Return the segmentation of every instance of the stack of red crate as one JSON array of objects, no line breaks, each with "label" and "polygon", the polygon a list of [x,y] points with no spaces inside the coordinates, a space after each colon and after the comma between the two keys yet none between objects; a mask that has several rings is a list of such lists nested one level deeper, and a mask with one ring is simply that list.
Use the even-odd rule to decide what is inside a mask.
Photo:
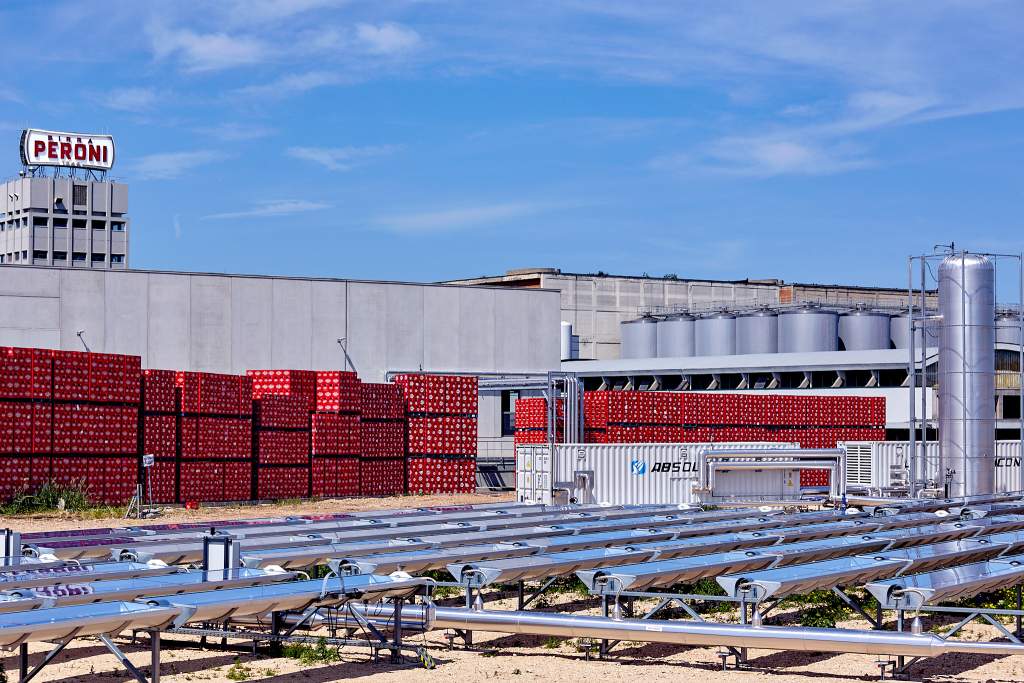
[{"label": "stack of red crate", "polygon": [[[683,428],[684,394],[672,392],[596,392],[597,395],[607,394],[606,430],[603,435],[597,430],[593,435],[604,438],[607,443],[636,443],[681,442],[686,433]],[[599,415],[603,409],[600,398],[589,398]]]},{"label": "stack of red crate", "polygon": [[362,418],[362,449],[360,465],[360,494],[365,495],[391,495],[405,493],[405,410],[401,385],[395,384],[383,384],[363,383],[361,388]]},{"label": "stack of red crate", "polygon": [[51,462],[52,400],[52,358],[49,350],[0,347],[0,498],[6,500],[20,493],[36,488],[49,479]]},{"label": "stack of red crate", "polygon": [[346,496],[358,495],[360,491],[360,457],[362,445],[360,415],[362,402],[361,382],[354,372],[340,371],[317,371],[316,375],[315,412],[312,416],[311,467],[311,495],[315,497]]},{"label": "stack of red crate", "polygon": [[[516,400],[514,415],[514,443],[519,444],[542,444],[547,442],[548,404],[546,399],[542,397],[528,397]],[[564,413],[564,403],[560,400],[557,404],[558,417],[562,417]],[[562,433],[560,422],[558,428],[560,437]]]},{"label": "stack of red crate", "polygon": [[179,499],[183,502],[248,500],[252,493],[252,381],[245,376],[197,372],[178,372],[175,379],[180,395],[179,438]]},{"label": "stack of red crate", "polygon": [[156,463],[147,470],[147,494],[153,502],[166,503],[178,502],[178,462],[179,394],[176,382],[176,371],[149,369],[142,373],[142,415],[143,455],[153,455]]},{"label": "stack of red crate", "polygon": [[313,475],[311,459],[311,416],[317,406],[317,372],[301,370],[249,370],[247,374],[251,378],[256,418],[255,428],[256,440],[256,498],[263,499],[310,497],[312,491]]},{"label": "stack of red crate", "polygon": [[139,410],[141,383],[141,358],[134,356],[53,350],[52,437],[51,479],[65,485],[85,483],[90,497],[94,500],[123,505],[134,494],[140,465]]},{"label": "stack of red crate", "polygon": [[409,493],[438,493],[471,492],[475,490],[476,467],[478,390],[476,377],[420,374],[397,375],[394,382],[402,387],[406,411],[407,431],[406,484]]}]

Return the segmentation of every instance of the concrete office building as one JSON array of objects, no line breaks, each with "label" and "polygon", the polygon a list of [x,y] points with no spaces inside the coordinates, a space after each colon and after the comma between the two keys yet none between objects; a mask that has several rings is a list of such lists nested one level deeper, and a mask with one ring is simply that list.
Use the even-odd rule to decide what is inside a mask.
[{"label": "concrete office building", "polygon": [[775,279],[713,280],[687,279],[674,276],[661,277],[566,273],[554,268],[529,268],[509,271],[506,275],[455,280],[450,283],[523,288],[540,288],[558,290],[561,294],[561,319],[573,325],[573,334],[578,337],[579,359],[619,359],[620,323],[648,312],[657,313],[685,310],[697,312],[728,308],[751,308],[759,306],[812,302],[834,304],[864,304],[893,307],[905,305],[908,292],[899,289],[809,284],[788,284]]},{"label": "concrete office building", "polygon": [[127,214],[128,190],[124,184],[103,180],[42,176],[18,178],[3,183],[0,193],[0,264],[53,266],[73,268],[122,270],[128,268],[128,238],[130,221]]}]

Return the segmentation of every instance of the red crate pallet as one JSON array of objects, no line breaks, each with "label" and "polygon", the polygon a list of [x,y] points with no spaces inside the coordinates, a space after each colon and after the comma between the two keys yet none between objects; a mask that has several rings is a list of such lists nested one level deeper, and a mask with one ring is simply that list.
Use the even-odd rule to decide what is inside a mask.
[{"label": "red crate pallet", "polygon": [[172,503],[177,502],[178,483],[177,478],[177,465],[174,459],[157,459],[151,467],[145,468],[148,481],[142,480],[146,487],[145,495],[155,503]]},{"label": "red crate pallet", "polygon": [[143,454],[153,455],[159,458],[174,458],[177,453],[177,417],[173,415],[143,415]]},{"label": "red crate pallet", "polygon": [[360,455],[362,448],[361,423],[358,415],[322,413],[312,415],[312,455]]},{"label": "red crate pallet", "polygon": [[58,403],[53,406],[53,452],[59,453],[102,454],[138,454],[138,412],[136,407],[130,407],[81,403]]},{"label": "red crate pallet", "polygon": [[225,416],[249,414],[250,390],[247,378],[236,375],[200,372],[177,372],[175,381],[181,392],[181,409],[183,413]]},{"label": "red crate pallet", "polygon": [[308,429],[310,425],[310,412],[303,397],[293,396],[282,396],[268,395],[254,401],[256,422],[258,428]]},{"label": "red crate pallet", "polygon": [[366,496],[389,495],[401,494],[405,492],[405,463],[404,458],[381,459],[377,458],[369,459],[364,457],[360,462],[360,494]]},{"label": "red crate pallet", "polygon": [[301,467],[262,467],[257,469],[257,499],[265,500],[287,498],[299,498],[308,497],[310,492],[309,480],[310,474],[309,466]]},{"label": "red crate pallet", "polygon": [[246,373],[252,380],[252,395],[254,399],[260,399],[272,396],[293,397],[300,398],[308,412],[315,410],[316,402],[317,376],[316,371],[298,370],[250,370]]},{"label": "red crate pallet", "polygon": [[312,472],[312,496],[317,497],[340,496],[352,496],[359,495],[360,489],[360,459],[356,457],[322,458],[314,457],[311,464]]},{"label": "red crate pallet", "polygon": [[399,419],[404,417],[405,411],[401,386],[396,384],[361,383],[361,412],[364,420],[374,420]]},{"label": "red crate pallet", "polygon": [[451,458],[436,458],[425,456],[406,458],[406,479],[408,492],[412,494],[470,493],[476,490],[476,458],[455,459]]},{"label": "red crate pallet", "polygon": [[42,349],[7,347],[0,347],[0,398],[11,399],[46,399],[52,397],[52,351]]},{"label": "red crate pallet", "polygon": [[319,412],[333,412],[356,413],[361,412],[362,402],[362,383],[358,378],[355,372],[339,371],[317,371],[315,375],[316,379],[315,409]]},{"label": "red crate pallet", "polygon": [[308,464],[310,455],[309,450],[309,432],[300,431],[258,431],[257,436],[257,459],[259,464],[286,465]]},{"label": "red crate pallet", "polygon": [[28,458],[0,457],[0,500],[10,500],[20,493],[28,491],[32,483],[32,460]]},{"label": "red crate pallet", "polygon": [[402,457],[405,452],[405,426],[404,421],[378,422],[364,420],[361,424],[361,453],[364,458],[379,458]]},{"label": "red crate pallet", "polygon": [[402,374],[394,377],[394,383],[402,387],[407,413],[463,415],[475,415],[478,411],[478,383],[476,377],[421,374]]},{"label": "red crate pallet", "polygon": [[176,393],[177,385],[176,378],[177,372],[170,370],[146,369],[142,374],[143,398],[143,411],[152,413],[157,412],[169,413],[176,411]]},{"label": "red crate pallet", "polygon": [[251,420],[247,418],[217,417],[201,417],[180,417],[181,429],[181,457],[186,459],[207,458],[232,459],[250,458],[252,454],[252,433]]}]

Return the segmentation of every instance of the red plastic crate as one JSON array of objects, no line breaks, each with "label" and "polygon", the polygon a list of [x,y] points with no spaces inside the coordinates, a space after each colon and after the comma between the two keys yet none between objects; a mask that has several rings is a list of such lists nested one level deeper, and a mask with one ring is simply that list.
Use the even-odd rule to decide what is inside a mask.
[{"label": "red plastic crate", "polygon": [[356,457],[328,458],[321,458],[313,457],[312,462],[312,496],[317,497],[340,496],[350,496],[359,495],[360,489],[360,459]]},{"label": "red plastic crate", "polygon": [[355,372],[339,371],[316,371],[316,402],[315,409],[319,412],[334,412],[357,413],[361,411],[362,401],[362,394],[361,383]]},{"label": "red plastic crate", "polygon": [[360,417],[356,415],[323,413],[312,415],[312,454],[317,455],[359,455],[362,448]]},{"label": "red plastic crate", "polygon": [[269,395],[255,401],[255,415],[257,427],[278,428],[288,428],[293,429],[310,427],[310,412],[303,397],[293,396],[279,396]]},{"label": "red plastic crate", "polygon": [[369,496],[401,494],[405,492],[405,459],[369,459],[365,458],[360,461],[360,494]]},{"label": "red plastic crate", "polygon": [[404,417],[405,411],[401,386],[397,384],[385,384],[361,383],[361,412],[364,420],[379,419],[392,419]]},{"label": "red plastic crate", "polygon": [[273,431],[259,431],[257,435],[257,455],[259,464],[294,465],[308,463],[310,455],[309,446],[309,432]]},{"label": "red plastic crate", "polygon": [[476,487],[476,458],[455,459],[451,458],[434,458],[429,457],[411,457],[406,460],[406,477],[408,493],[415,494],[456,493],[472,493]]},{"label": "red plastic crate", "polygon": [[50,398],[52,394],[51,384],[52,380],[52,351],[44,349],[0,347],[0,398],[23,399],[41,399]]},{"label": "red plastic crate", "polygon": [[253,380],[252,395],[254,399],[260,399],[271,396],[294,397],[301,400],[309,412],[314,411],[316,404],[317,373],[313,371],[301,370],[248,370],[247,375]]},{"label": "red plastic crate", "polygon": [[361,423],[361,454],[366,458],[378,458],[401,457],[405,452],[405,425],[403,421],[379,422],[365,421]]},{"label": "red plastic crate", "polygon": [[144,415],[143,420],[143,454],[148,454],[164,458],[172,458],[176,456],[177,424],[177,417],[173,415]]},{"label": "red plastic crate", "polygon": [[142,374],[143,396],[143,410],[147,412],[172,412],[176,410],[176,372],[171,370],[146,369]]},{"label": "red plastic crate", "polygon": [[309,484],[310,471],[308,466],[304,467],[283,467],[257,468],[257,497],[262,500],[268,500],[286,498],[301,498],[308,497],[310,493]]}]

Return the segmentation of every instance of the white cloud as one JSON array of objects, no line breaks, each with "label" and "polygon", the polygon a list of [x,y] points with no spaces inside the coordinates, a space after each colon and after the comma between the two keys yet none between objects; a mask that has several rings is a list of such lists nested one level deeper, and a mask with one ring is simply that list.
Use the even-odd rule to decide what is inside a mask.
[{"label": "white cloud", "polygon": [[281,200],[268,200],[257,202],[253,208],[235,212],[228,212],[209,215],[202,217],[206,219],[227,219],[250,218],[283,216],[326,209],[332,206],[327,202],[287,199]]},{"label": "white cloud", "polygon": [[159,24],[153,24],[149,31],[154,55],[158,59],[177,57],[186,71],[195,72],[219,70],[258,63],[269,57],[269,50],[264,43],[254,38],[243,36],[233,36],[222,32],[201,34],[189,29],[171,29]]},{"label": "white cloud", "polygon": [[382,145],[376,146],[329,148],[319,147],[292,147],[287,150],[287,156],[319,164],[331,171],[348,171],[357,165],[371,159],[389,155],[394,153],[401,148],[395,145]]},{"label": "white cloud", "polygon": [[511,202],[468,206],[421,212],[379,216],[375,221],[379,227],[396,232],[407,233],[430,233],[456,231],[485,226],[535,214],[558,207],[551,204],[523,202]]},{"label": "white cloud", "polygon": [[372,54],[387,55],[406,52],[417,47],[421,41],[420,35],[413,29],[392,23],[376,24],[361,23],[356,26],[356,36],[359,42]]},{"label": "white cloud", "polygon": [[225,156],[220,153],[212,151],[191,151],[185,152],[156,153],[140,157],[129,166],[138,180],[164,180],[178,178],[186,172],[197,167],[222,160]]},{"label": "white cloud", "polygon": [[202,127],[195,129],[199,132],[221,140],[232,142],[251,140],[269,136],[276,132],[273,128],[257,124],[228,122],[212,126]]},{"label": "white cloud", "polygon": [[341,75],[324,71],[311,71],[304,73],[287,75],[266,83],[242,87],[234,91],[237,95],[252,97],[273,97],[280,98],[309,91],[318,88],[342,83],[346,81]]},{"label": "white cloud", "polygon": [[149,109],[157,102],[158,96],[154,88],[135,87],[114,89],[106,96],[101,96],[101,103],[108,108],[122,111],[137,112]]}]

